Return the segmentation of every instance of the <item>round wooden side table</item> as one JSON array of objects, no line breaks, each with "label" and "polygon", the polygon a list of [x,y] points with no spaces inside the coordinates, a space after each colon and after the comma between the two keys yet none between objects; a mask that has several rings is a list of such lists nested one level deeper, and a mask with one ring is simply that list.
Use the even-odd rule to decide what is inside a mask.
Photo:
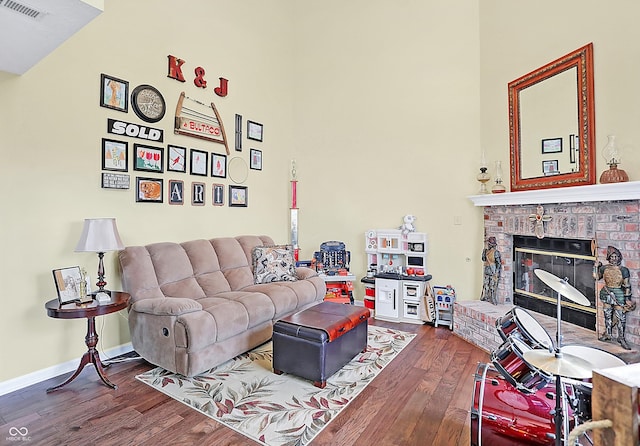
[{"label": "round wooden side table", "polygon": [[88,349],[81,358],[79,366],[76,370],[69,378],[59,385],[47,389],[47,393],[57,390],[68,384],[77,377],[87,364],[92,363],[95,367],[97,372],[103,383],[115,390],[118,387],[107,379],[104,369],[109,366],[102,363],[96,347],[98,340],[98,336],[95,327],[95,317],[114,313],[123,309],[127,306],[130,296],[128,293],[111,291],[111,301],[99,303],[95,300],[85,304],[80,304],[72,303],[61,305],[57,299],[49,301],[45,304],[48,316],[61,319],[73,319],[86,318],[88,325],[85,341]]}]

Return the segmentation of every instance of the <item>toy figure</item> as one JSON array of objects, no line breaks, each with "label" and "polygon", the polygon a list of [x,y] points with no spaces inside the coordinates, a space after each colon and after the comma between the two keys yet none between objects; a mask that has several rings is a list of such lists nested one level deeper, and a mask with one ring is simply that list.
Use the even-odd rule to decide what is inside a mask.
[{"label": "toy figure", "polygon": [[[606,266],[597,261],[594,269],[594,273],[596,280],[604,279],[605,284],[599,293],[599,297],[603,304],[603,311],[605,323],[605,333],[598,339],[601,341],[607,341],[612,340],[612,332],[614,325],[617,325],[617,340],[625,350],[631,350],[625,339],[626,317],[626,313],[635,309],[635,303],[631,298],[630,273],[627,267],[621,266],[622,258],[621,252],[616,248],[608,245],[606,258],[609,263]],[[613,319],[615,313],[615,324]]]},{"label": "toy figure", "polygon": [[502,268],[501,255],[497,248],[497,242],[495,237],[488,237],[485,242],[485,247],[482,252],[482,259],[484,263],[484,274],[482,295],[481,300],[490,302],[495,305],[497,305],[497,292],[498,284]]},{"label": "toy figure", "polygon": [[409,233],[415,231],[415,228],[414,223],[416,219],[416,217],[412,215],[408,214],[403,217],[403,224],[400,228],[405,236]]}]

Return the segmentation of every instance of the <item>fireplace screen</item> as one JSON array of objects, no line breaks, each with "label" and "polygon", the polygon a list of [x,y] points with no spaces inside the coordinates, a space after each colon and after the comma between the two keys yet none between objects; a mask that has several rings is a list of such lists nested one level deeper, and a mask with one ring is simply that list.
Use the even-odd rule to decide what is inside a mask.
[{"label": "fireplace screen", "polygon": [[595,280],[593,273],[595,259],[590,253],[590,241],[558,239],[554,240],[546,239],[542,241],[532,237],[514,237],[514,304],[551,316],[556,317],[557,292],[548,286],[535,275],[534,270],[539,269],[545,270],[561,279],[567,279],[568,283],[582,293],[590,302],[592,306],[585,306],[571,301],[563,297],[561,301],[563,319],[589,329],[595,330],[595,316],[596,312],[595,297]]}]

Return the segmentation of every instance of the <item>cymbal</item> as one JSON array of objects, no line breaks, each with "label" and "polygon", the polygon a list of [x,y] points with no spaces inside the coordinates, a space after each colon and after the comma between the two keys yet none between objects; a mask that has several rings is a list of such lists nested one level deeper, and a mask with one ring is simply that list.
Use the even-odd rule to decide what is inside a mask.
[{"label": "cymbal", "polygon": [[594,368],[593,364],[579,357],[565,353],[550,352],[545,349],[537,349],[524,352],[524,360],[534,366],[549,374],[576,379],[583,379],[592,378],[592,371]]},{"label": "cymbal", "polygon": [[534,272],[544,283],[563,296],[572,301],[578,304],[586,306],[591,306],[590,302],[582,293],[565,281],[546,271],[541,269],[535,269]]}]

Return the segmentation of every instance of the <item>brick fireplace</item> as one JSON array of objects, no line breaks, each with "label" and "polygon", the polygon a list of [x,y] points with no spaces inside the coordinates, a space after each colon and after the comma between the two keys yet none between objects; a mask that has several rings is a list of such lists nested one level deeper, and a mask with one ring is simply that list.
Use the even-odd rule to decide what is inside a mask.
[{"label": "brick fireplace", "polygon": [[[630,269],[632,296],[638,302],[640,294],[640,181],[602,185],[580,186],[489,195],[478,195],[470,197],[475,206],[484,206],[484,228],[486,237],[495,236],[503,263],[503,271],[499,284],[498,299],[500,305],[514,305],[514,236],[535,236],[537,223],[538,234],[546,238],[590,240],[597,241],[597,260],[606,263],[606,248],[610,245],[619,249],[623,256],[623,265]],[[635,347],[640,346],[640,304],[637,309],[627,315],[627,341]],[[596,298],[596,337],[604,330],[601,302]],[[602,285],[599,281],[595,286],[596,294]]]}]

